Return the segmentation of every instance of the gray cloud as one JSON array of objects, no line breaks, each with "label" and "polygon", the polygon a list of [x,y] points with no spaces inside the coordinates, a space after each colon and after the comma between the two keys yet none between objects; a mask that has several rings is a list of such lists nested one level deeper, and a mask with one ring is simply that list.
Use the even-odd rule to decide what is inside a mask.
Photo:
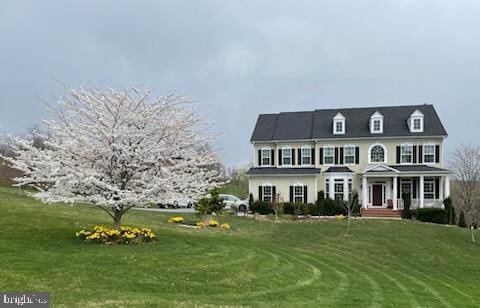
[{"label": "gray cloud", "polygon": [[450,135],[448,147],[461,143],[479,143],[476,134],[480,129],[480,86],[480,39],[480,3],[475,1],[200,1],[17,1],[3,1],[0,13],[0,126],[3,131],[17,133],[43,116],[43,107],[38,99],[58,94],[60,90],[52,75],[63,79],[73,86],[88,82],[102,85],[142,84],[163,94],[172,90],[193,93],[202,105],[209,105],[216,131],[221,131],[220,150],[225,163],[238,164],[250,161],[252,152],[248,141],[258,113],[298,110],[311,110],[323,107],[431,103],[435,105]]}]

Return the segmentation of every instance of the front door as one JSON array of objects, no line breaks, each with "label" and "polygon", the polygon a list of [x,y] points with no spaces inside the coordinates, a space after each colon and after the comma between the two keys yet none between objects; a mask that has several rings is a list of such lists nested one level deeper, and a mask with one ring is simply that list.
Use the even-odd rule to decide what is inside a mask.
[{"label": "front door", "polygon": [[373,202],[372,206],[382,206],[383,204],[382,199],[382,194],[383,186],[380,184],[373,184],[372,186]]}]

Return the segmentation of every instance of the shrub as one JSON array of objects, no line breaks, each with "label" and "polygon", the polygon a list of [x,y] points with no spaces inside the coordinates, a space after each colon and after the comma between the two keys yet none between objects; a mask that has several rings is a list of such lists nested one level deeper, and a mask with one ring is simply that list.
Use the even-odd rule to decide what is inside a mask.
[{"label": "shrub", "polygon": [[112,229],[102,226],[94,226],[91,231],[82,230],[76,233],[76,237],[87,243],[110,244],[136,244],[150,241],[154,239],[155,235],[152,230],[147,228],[127,227],[122,226],[120,230]]},{"label": "shrub", "polygon": [[421,221],[424,222],[430,222],[440,224],[446,224],[447,222],[447,213],[444,209],[434,208],[423,208],[421,209],[417,209],[416,212],[416,218]]},{"label": "shrub", "polygon": [[317,194],[317,199],[316,203],[319,214],[320,215],[324,215],[325,211],[325,195],[324,191],[319,191]]},{"label": "shrub", "polygon": [[452,206],[451,211],[452,211],[451,215],[452,219],[451,218],[452,225],[456,225],[457,224],[456,215],[456,211],[454,205],[453,207],[453,203]]},{"label": "shrub", "polygon": [[342,215],[346,215],[346,210],[342,203],[344,201],[333,200],[329,198],[324,200],[325,205],[324,205],[323,209],[323,213],[320,213],[320,215],[329,216]]},{"label": "shrub", "polygon": [[254,202],[253,194],[251,192],[249,195],[249,208],[251,208],[253,206]]},{"label": "shrub", "polygon": [[219,193],[217,189],[213,189],[210,193],[210,197],[207,197],[200,199],[196,207],[196,210],[202,215],[215,213],[217,214],[221,213],[221,212],[225,206],[226,205],[222,202],[224,201],[219,198]]},{"label": "shrub", "polygon": [[319,216],[320,214],[319,215],[320,211],[319,213],[318,201],[316,204],[312,203],[308,204],[309,212],[310,215],[315,216]]},{"label": "shrub", "polygon": [[410,193],[403,193],[402,196],[403,201],[404,205],[404,209],[402,215],[403,218],[408,219],[412,219],[412,214],[410,209],[411,207],[411,197]]},{"label": "shrub", "polygon": [[460,213],[458,225],[459,227],[466,228],[467,226],[464,212],[462,210]]},{"label": "shrub", "polygon": [[294,205],[291,203],[284,203],[284,214],[290,215],[294,215]]},{"label": "shrub", "polygon": [[257,213],[261,215],[265,215],[272,214],[274,213],[272,207],[271,202],[258,200],[254,202],[252,207],[251,208],[252,213]]},{"label": "shrub", "polygon": [[450,197],[449,197],[445,199],[444,198],[443,204],[444,202],[444,207],[446,212],[447,218],[447,224],[454,224],[452,218],[452,212],[453,208],[452,205],[452,201]]}]

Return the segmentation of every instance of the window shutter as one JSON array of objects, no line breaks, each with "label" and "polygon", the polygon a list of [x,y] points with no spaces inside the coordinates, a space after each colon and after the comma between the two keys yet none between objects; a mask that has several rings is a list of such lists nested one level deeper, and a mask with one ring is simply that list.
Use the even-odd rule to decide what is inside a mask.
[{"label": "window shutter", "polygon": [[298,155],[298,165],[301,165],[302,163],[301,149],[300,147],[297,151]]},{"label": "window shutter", "polygon": [[293,203],[293,186],[290,186],[289,189],[289,199],[290,203]]},{"label": "window shutter", "polygon": [[311,161],[312,165],[315,165],[316,163],[316,159],[315,155],[316,153],[315,148],[312,148],[311,151]]},{"label": "window shutter", "polygon": [[339,153],[338,149],[339,151],[338,147],[335,147],[334,152],[334,164],[337,165],[339,164]]},{"label": "window shutter", "polygon": [[319,161],[320,165],[323,165],[323,147],[320,147],[319,152]]},{"label": "window shutter", "polygon": [[279,201],[276,199],[276,187],[274,186],[272,186],[272,201],[277,202]]},{"label": "window shutter", "polygon": [[413,147],[413,163],[416,164],[417,162],[417,147],[415,144]]},{"label": "window shutter", "polygon": [[344,162],[344,149],[345,148],[341,147],[339,149],[340,154],[339,155],[339,159],[341,166]]},{"label": "window shutter", "polygon": [[412,183],[413,188],[412,189],[412,198],[415,199],[417,198],[417,188],[418,184],[416,183],[418,183],[417,178],[413,178]]},{"label": "window shutter", "polygon": [[291,161],[292,165],[295,165],[296,164],[295,155],[295,149],[291,149]]},{"label": "window shutter", "polygon": [[439,195],[439,186],[440,188],[439,182],[439,178],[436,178],[435,181],[435,199],[439,199],[440,198]]},{"label": "window shutter", "polygon": [[304,202],[302,203],[308,203],[307,187],[306,184],[303,188],[303,200]]},{"label": "window shutter", "polygon": [[419,146],[418,149],[418,163],[423,163],[423,146]]},{"label": "window shutter", "polygon": [[275,152],[272,148],[271,153],[271,165],[274,166],[275,164],[275,159],[274,155],[275,157]]},{"label": "window shutter", "polygon": [[401,150],[400,146],[397,146],[396,149],[396,163],[399,164],[400,164],[401,160],[400,161],[400,156]]},{"label": "window shutter", "polygon": [[261,166],[262,165],[261,160],[261,150],[258,150],[258,166]]},{"label": "window shutter", "polygon": [[282,151],[280,148],[278,151],[278,164],[280,167],[283,163],[282,158]]},{"label": "window shutter", "polygon": [[440,146],[438,145],[435,146],[435,151],[436,163],[440,163]]},{"label": "window shutter", "polygon": [[359,152],[359,148],[358,145],[355,149],[355,164],[359,164],[359,160],[360,156],[359,158],[360,154]]},{"label": "window shutter", "polygon": [[260,201],[263,201],[263,193],[262,186],[259,186],[258,189],[258,197]]}]

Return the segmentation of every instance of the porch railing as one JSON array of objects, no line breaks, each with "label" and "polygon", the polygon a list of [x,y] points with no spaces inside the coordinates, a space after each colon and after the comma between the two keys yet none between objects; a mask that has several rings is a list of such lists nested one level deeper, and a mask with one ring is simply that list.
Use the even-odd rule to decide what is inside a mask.
[{"label": "porch railing", "polygon": [[[424,199],[424,208],[444,208],[443,201],[442,199]],[[420,199],[412,199],[411,201],[411,205],[410,209],[418,209],[420,206]],[[404,209],[404,200],[400,199],[398,200],[397,201],[397,207],[400,211]]]}]

